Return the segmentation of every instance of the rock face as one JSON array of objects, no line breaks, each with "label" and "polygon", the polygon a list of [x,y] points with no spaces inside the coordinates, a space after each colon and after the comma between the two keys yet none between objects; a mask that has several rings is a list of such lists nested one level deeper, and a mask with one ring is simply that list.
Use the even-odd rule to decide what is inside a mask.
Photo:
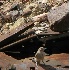
[{"label": "rock face", "polygon": [[69,3],[65,3],[60,6],[56,7],[52,10],[52,9],[48,12],[47,16],[50,23],[51,24],[55,23],[55,21],[57,21],[64,17],[69,11]]},{"label": "rock face", "polygon": [[51,8],[50,12],[48,12],[47,16],[51,26],[51,28],[53,31],[57,31],[61,32],[64,31],[68,31],[69,25],[69,13],[68,15],[69,11],[69,6],[68,8],[69,3],[66,3],[62,4],[62,5],[58,7],[54,7],[56,8],[52,10]]},{"label": "rock face", "polygon": [[[4,2],[3,5],[0,5],[0,51],[7,53],[10,55],[12,55],[8,53],[13,53],[13,58],[15,55],[15,58],[19,59],[24,56],[24,57],[28,57],[34,55],[38,48],[42,46],[47,47],[48,50],[46,50],[50,55],[54,53],[68,53],[68,48],[69,50],[68,43],[69,39],[68,35],[69,21],[69,7],[68,9],[69,2],[66,0],[8,0]],[[8,66],[11,64],[6,63],[8,60],[12,61],[9,63],[15,64],[17,70],[22,70],[26,68],[28,69],[26,70],[35,69],[36,66],[35,65],[32,61],[28,60],[25,61],[20,64],[19,63],[17,64],[15,59],[3,56],[3,57],[2,61],[3,59],[3,63],[0,58],[0,65],[4,67],[4,65],[8,64]],[[58,61],[54,59],[55,60],[51,60],[48,58],[51,61],[48,61],[44,60],[44,61],[46,64],[46,66],[39,66],[39,69],[37,70],[63,70],[63,68],[59,69],[56,68],[59,67],[60,67],[62,63],[59,62],[60,60]],[[6,61],[5,63],[7,64],[4,64],[4,62],[5,61]],[[15,67],[13,66],[12,66],[13,69]],[[6,60],[6,58],[10,58]],[[4,57],[5,57],[5,60],[4,60]],[[63,57],[62,59],[60,58],[62,61]],[[67,63],[69,62],[67,61],[66,61]],[[2,58],[1,55],[0,56]],[[41,64],[43,64],[42,62]],[[11,70],[11,66],[10,68]],[[67,66],[68,68],[68,65]],[[12,62],[13,61],[13,63]]]},{"label": "rock face", "polygon": [[52,25],[51,26],[51,30],[58,32],[65,32],[69,30],[69,14],[67,14],[63,17],[64,18],[59,21],[57,21]]},{"label": "rock face", "polygon": [[[45,0],[42,1],[42,0],[40,1],[40,0],[37,1],[35,0],[35,1],[34,0],[32,1],[31,0],[26,0],[24,1],[25,2],[25,4],[22,3],[23,0],[18,0],[19,1],[19,3],[17,1],[13,1],[9,3],[8,1],[6,4],[3,5],[3,6],[1,6],[1,13],[4,13],[2,15],[0,15],[0,22],[1,24],[0,24],[0,27],[2,27],[2,25],[7,23],[12,23],[15,24],[15,27],[16,27],[16,24],[15,23],[19,19],[22,17],[25,19],[22,21],[29,22],[29,21],[32,21],[32,22],[44,22],[47,21],[49,23],[51,30],[56,31],[57,32],[58,31],[59,32],[59,31],[62,32],[62,31],[65,31],[68,30],[68,22],[67,22],[68,20],[65,20],[66,18],[64,18],[64,17],[69,11],[68,11],[68,2],[66,2],[64,3],[63,1],[61,4],[58,5],[58,4],[53,5],[53,3],[62,1],[62,0],[60,0],[59,1],[57,0],[57,1],[54,1],[54,0],[47,0],[45,1]],[[61,26],[66,26],[66,27],[61,27]],[[58,24],[60,23],[60,25],[57,25]],[[63,22],[60,22],[60,21],[63,21]],[[9,27],[12,27],[9,25]],[[64,18],[63,20],[61,19]],[[9,28],[8,30],[11,29]],[[26,3],[25,1],[27,1]],[[28,2],[30,2],[30,4]],[[64,19],[65,21],[63,21]],[[65,23],[67,23],[66,25]],[[48,8],[48,11],[47,8]],[[16,2],[14,3],[14,2]],[[7,14],[9,14],[7,15]],[[64,23],[64,22],[66,22]],[[57,26],[59,26],[57,27]],[[46,28],[46,29],[48,29]],[[61,29],[59,30],[59,29]],[[10,5],[11,5],[11,6]],[[9,7],[10,6],[10,7]],[[3,16],[2,16],[3,15]],[[56,22],[57,21],[57,22]],[[14,23],[13,22],[14,22]],[[19,24],[20,24],[20,23]],[[56,25],[55,24],[56,24]],[[54,25],[54,26],[53,26]],[[14,27],[13,27],[14,28]],[[1,31],[2,31],[2,30]],[[3,32],[4,32],[4,31]]]},{"label": "rock face", "polygon": [[38,15],[34,17],[33,18],[34,23],[35,22],[39,22],[47,20],[47,13],[43,13],[43,14]]}]

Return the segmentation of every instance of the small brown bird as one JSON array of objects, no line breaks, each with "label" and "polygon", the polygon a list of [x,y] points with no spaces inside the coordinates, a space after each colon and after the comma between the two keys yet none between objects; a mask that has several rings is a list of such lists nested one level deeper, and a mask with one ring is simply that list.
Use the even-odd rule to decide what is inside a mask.
[{"label": "small brown bird", "polygon": [[40,60],[41,61],[45,64],[43,61],[44,60],[44,56],[47,54],[43,51],[47,48],[40,47],[35,55],[35,60],[37,64],[40,64]]}]

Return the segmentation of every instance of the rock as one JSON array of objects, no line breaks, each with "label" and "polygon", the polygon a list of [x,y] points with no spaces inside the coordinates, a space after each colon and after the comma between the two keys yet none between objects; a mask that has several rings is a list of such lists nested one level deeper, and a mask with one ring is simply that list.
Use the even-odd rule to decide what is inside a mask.
[{"label": "rock", "polygon": [[43,32],[44,31],[38,30],[34,33],[39,34]]},{"label": "rock", "polygon": [[4,3],[0,2],[0,6],[4,5],[2,4]]},{"label": "rock", "polygon": [[45,21],[47,18],[47,13],[43,13],[43,14],[38,15],[32,18],[32,19],[34,22],[38,22]]},{"label": "rock", "polygon": [[35,22],[34,25],[40,24],[39,23],[39,22]]},{"label": "rock", "polygon": [[23,14],[21,14],[25,17],[29,16],[32,12],[33,11],[29,8],[25,8],[23,11]]},{"label": "rock", "polygon": [[69,5],[68,7],[69,3],[65,3],[60,6],[54,8],[56,9],[52,9],[47,13],[47,17],[48,19],[52,30],[57,31],[67,31],[69,27],[69,21],[68,23],[69,19],[69,13],[68,15],[69,11]]},{"label": "rock", "polygon": [[2,23],[0,23],[0,30],[2,26]]}]

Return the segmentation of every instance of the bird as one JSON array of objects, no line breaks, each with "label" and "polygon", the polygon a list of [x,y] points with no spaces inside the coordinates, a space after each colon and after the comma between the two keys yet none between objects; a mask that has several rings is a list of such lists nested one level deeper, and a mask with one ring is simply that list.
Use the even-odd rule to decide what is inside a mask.
[{"label": "bird", "polygon": [[40,60],[41,61],[45,64],[43,61],[46,53],[43,51],[47,48],[41,47],[40,47],[36,53],[35,55],[35,59],[36,65],[39,65],[40,64]]}]

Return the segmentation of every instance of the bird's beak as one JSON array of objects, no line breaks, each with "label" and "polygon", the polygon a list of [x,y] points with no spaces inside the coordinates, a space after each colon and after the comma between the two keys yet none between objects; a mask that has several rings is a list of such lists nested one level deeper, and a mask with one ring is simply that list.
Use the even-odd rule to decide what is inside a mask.
[{"label": "bird's beak", "polygon": [[46,49],[48,48],[44,48],[44,50]]}]

